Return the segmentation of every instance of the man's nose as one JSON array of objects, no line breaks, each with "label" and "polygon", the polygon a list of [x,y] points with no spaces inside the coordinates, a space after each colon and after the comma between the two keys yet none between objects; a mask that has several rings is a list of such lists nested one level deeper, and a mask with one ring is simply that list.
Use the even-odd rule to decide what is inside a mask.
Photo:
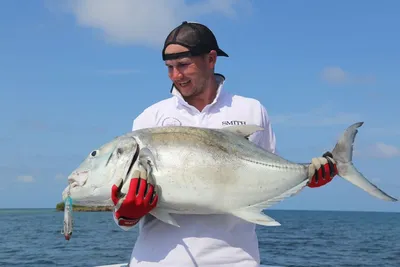
[{"label": "man's nose", "polygon": [[182,78],[183,76],[182,72],[177,68],[175,67],[173,67],[170,72],[171,72],[170,74],[172,79],[174,80],[178,80]]}]

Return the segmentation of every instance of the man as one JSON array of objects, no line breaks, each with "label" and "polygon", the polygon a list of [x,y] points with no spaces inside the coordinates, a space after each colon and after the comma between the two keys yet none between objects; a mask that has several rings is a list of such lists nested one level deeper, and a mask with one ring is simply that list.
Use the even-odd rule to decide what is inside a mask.
[{"label": "man", "polygon": [[[275,138],[266,109],[257,100],[228,93],[224,88],[224,76],[214,73],[217,56],[229,56],[220,49],[213,33],[206,26],[196,23],[183,22],[167,36],[162,55],[168,70],[168,74],[173,84],[171,89],[172,97],[159,102],[146,109],[134,120],[133,129],[174,125],[220,128],[232,124],[257,124],[266,130],[251,135],[250,141],[275,154]],[[130,266],[200,266],[253,267],[260,265],[258,242],[254,224],[230,215],[172,215],[180,226],[179,228],[159,221],[148,214],[157,204],[158,196],[153,186],[144,179],[145,173],[137,171],[132,180],[129,191],[124,199],[118,199],[118,185],[114,185],[112,191],[113,200],[115,204],[114,219],[119,226],[126,230],[139,223],[139,234],[131,256]],[[329,154],[323,157],[312,159],[309,187],[316,187],[326,184],[337,174],[335,163]]]}]

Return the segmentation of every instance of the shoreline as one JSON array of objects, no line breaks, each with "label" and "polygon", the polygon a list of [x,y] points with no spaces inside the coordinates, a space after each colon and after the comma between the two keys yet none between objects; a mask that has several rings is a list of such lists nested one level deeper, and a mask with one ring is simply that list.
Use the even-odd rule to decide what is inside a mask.
[{"label": "shoreline", "polygon": [[[94,206],[90,207],[75,205],[73,203],[72,207],[72,211],[75,212],[108,212],[113,210],[113,207],[111,206]],[[61,202],[56,205],[56,211],[64,211],[64,202]]]},{"label": "shoreline", "polygon": [[[329,210],[315,209],[283,209],[271,208],[264,211],[269,212],[269,211],[274,212],[311,212],[324,213],[328,212],[339,213],[379,213],[396,214],[400,214],[400,209],[399,211],[385,210],[337,210],[333,209]],[[49,210],[64,211],[64,203],[58,203],[62,204],[62,208],[46,207],[23,207],[25,208],[17,207],[0,207],[0,211],[11,211],[16,210],[14,211],[23,210],[31,211],[40,210]],[[112,211],[112,206],[92,207],[85,207],[81,206],[73,205],[73,211]]]}]

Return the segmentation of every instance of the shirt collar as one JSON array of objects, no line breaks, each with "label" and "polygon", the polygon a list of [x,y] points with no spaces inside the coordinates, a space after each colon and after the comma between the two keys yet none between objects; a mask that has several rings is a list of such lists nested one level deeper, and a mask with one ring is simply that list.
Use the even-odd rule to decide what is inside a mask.
[{"label": "shirt collar", "polygon": [[[223,94],[223,86],[225,81],[225,77],[222,74],[216,73],[214,75],[216,79],[218,85],[217,92],[216,96],[212,103],[208,104],[211,105],[213,105],[214,104],[220,100]],[[185,101],[180,93],[172,83],[171,89],[171,93],[176,99],[176,103],[178,106],[181,105],[188,107],[193,108],[192,106]]]}]

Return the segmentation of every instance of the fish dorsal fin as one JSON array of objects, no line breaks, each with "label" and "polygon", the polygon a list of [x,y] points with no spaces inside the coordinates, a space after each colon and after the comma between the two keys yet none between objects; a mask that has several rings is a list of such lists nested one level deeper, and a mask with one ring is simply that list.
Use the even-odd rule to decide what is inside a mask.
[{"label": "fish dorsal fin", "polygon": [[231,126],[223,127],[222,129],[223,131],[227,131],[238,135],[247,138],[252,134],[258,131],[261,131],[265,129],[257,125],[233,125]]}]

